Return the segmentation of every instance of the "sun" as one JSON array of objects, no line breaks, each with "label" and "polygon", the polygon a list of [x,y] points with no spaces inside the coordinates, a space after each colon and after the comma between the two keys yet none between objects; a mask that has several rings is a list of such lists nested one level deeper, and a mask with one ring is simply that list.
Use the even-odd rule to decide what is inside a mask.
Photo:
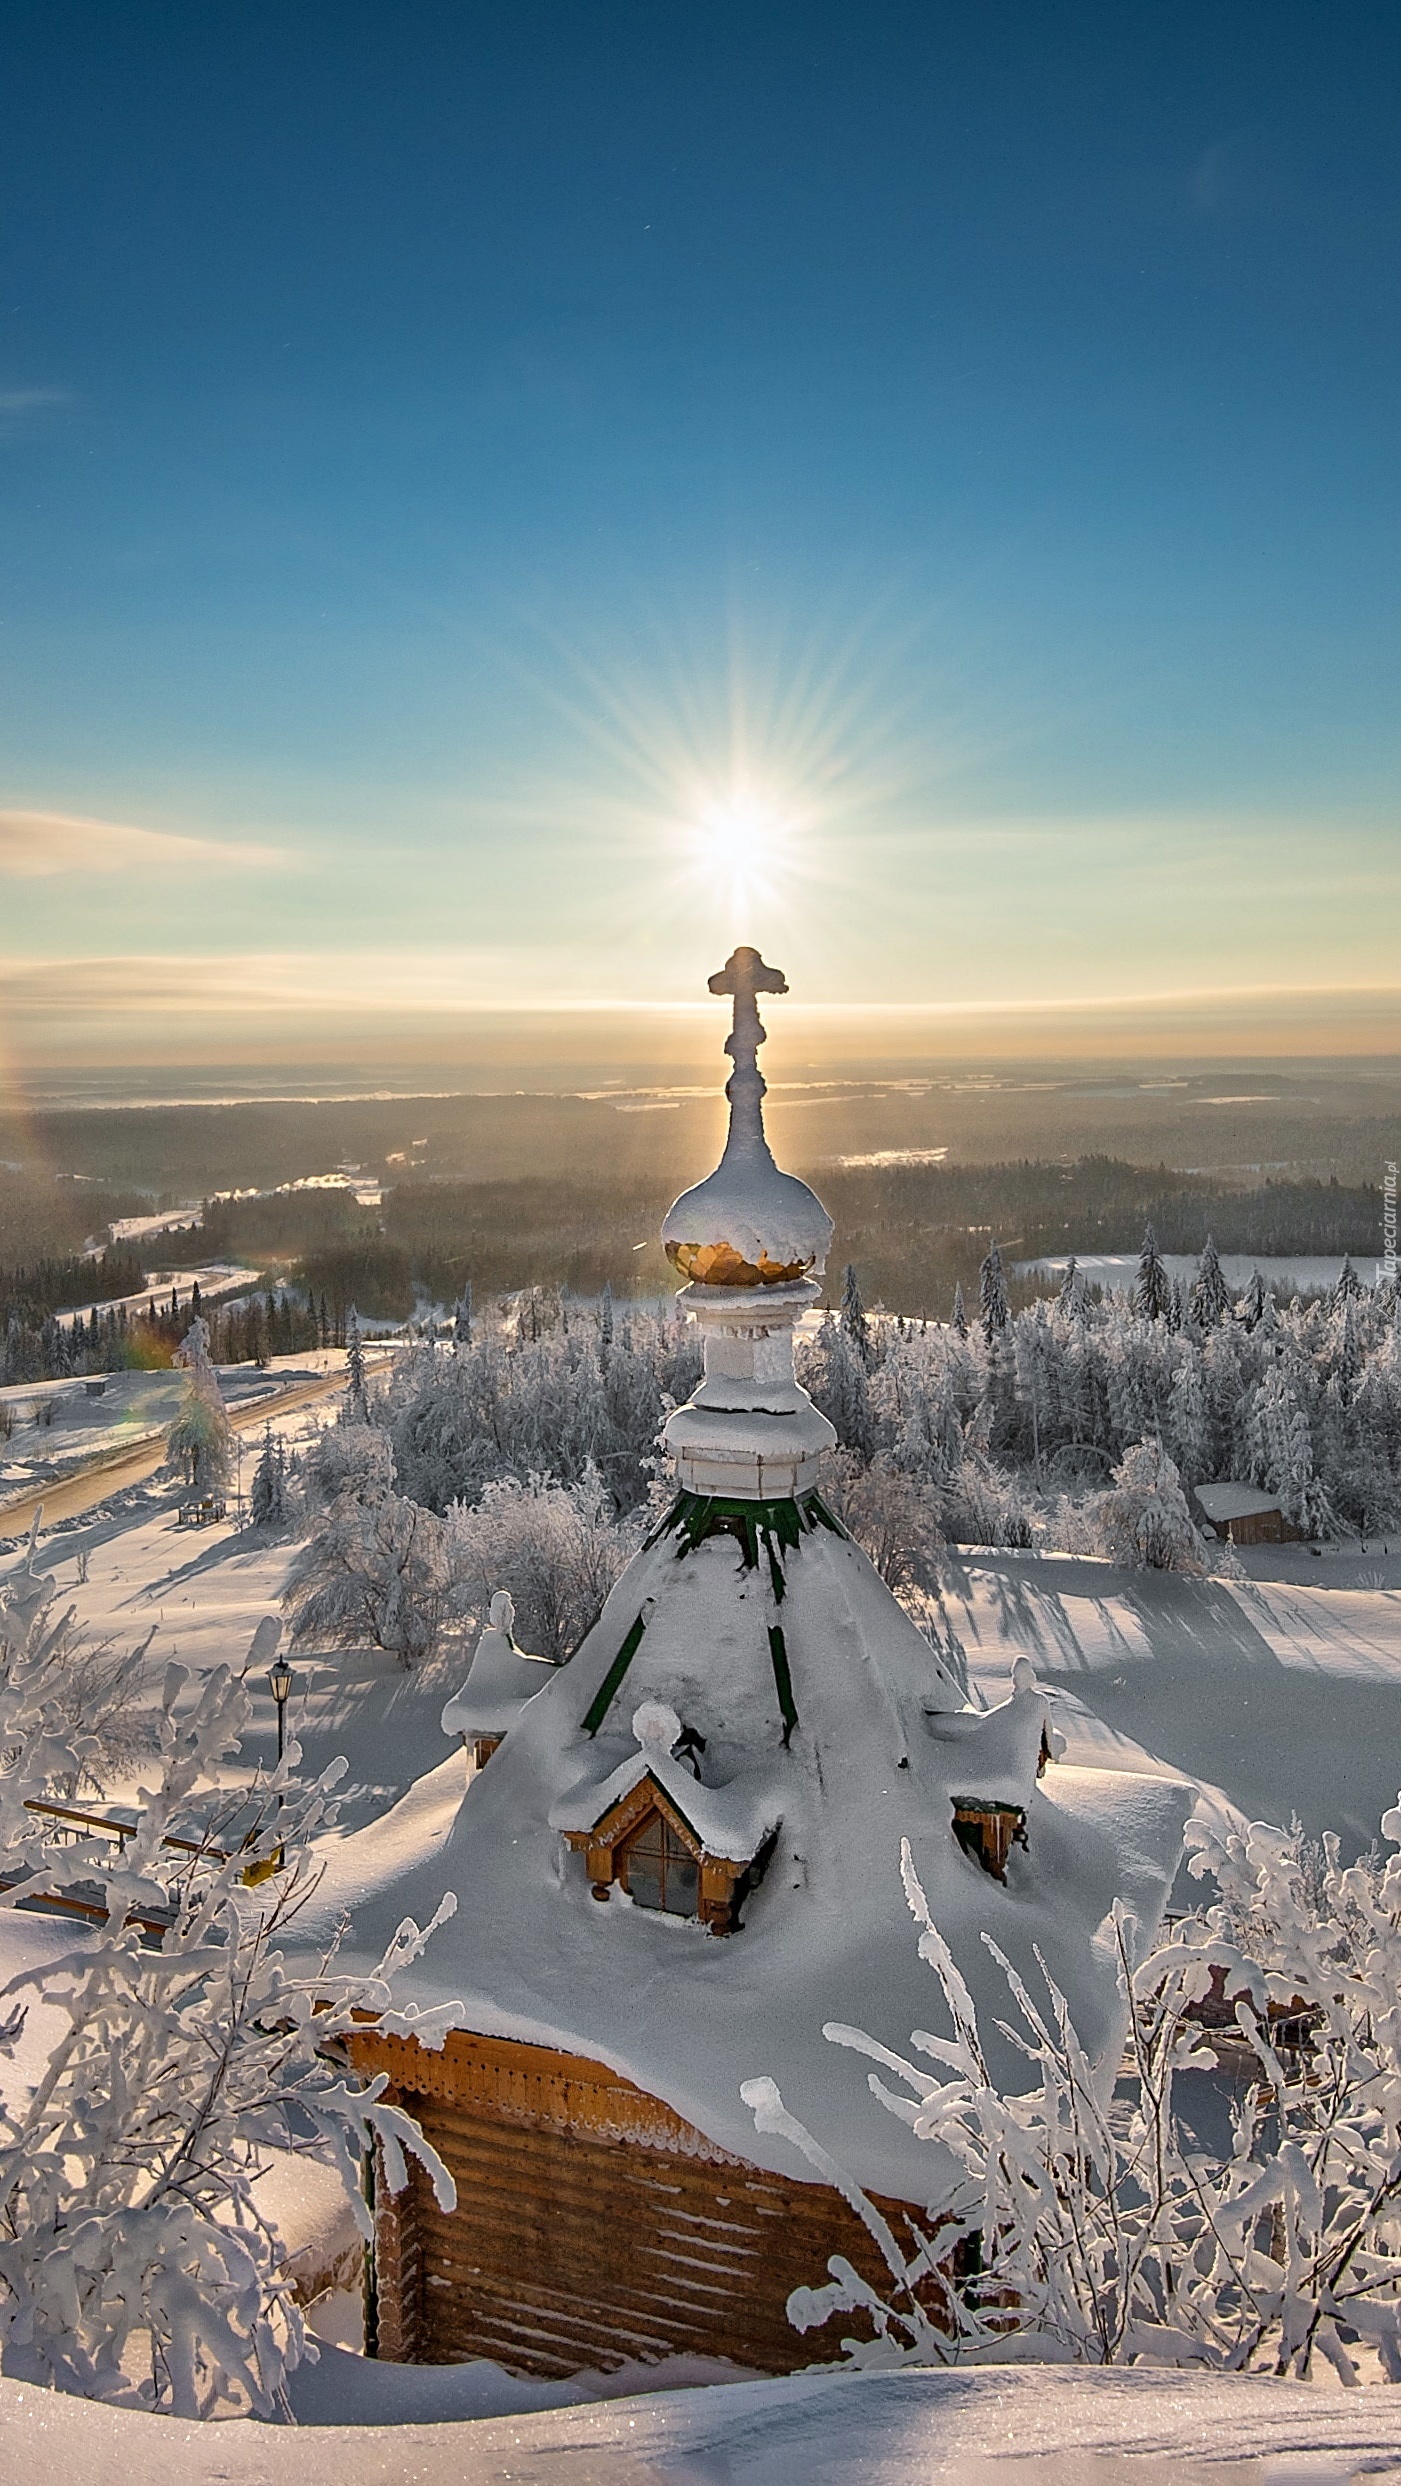
[{"label": "sun", "polygon": [[791,864],[792,824],[775,804],[744,790],[710,802],[699,811],[699,854],[707,877],[727,899],[733,915],[769,895],[786,876]]}]

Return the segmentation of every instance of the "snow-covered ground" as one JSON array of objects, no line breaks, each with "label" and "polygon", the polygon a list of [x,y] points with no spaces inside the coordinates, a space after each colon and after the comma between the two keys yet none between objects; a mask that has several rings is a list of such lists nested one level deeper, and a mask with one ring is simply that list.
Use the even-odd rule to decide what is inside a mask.
[{"label": "snow-covered ground", "polygon": [[[1297,1255],[1256,1258],[1249,1255],[1220,1255],[1220,1265],[1227,1287],[1243,1295],[1256,1268],[1282,1301],[1334,1287],[1344,1264],[1341,1256]],[[1138,1276],[1139,1254],[1135,1253],[1076,1255],[1077,1265],[1086,1282],[1121,1291],[1132,1286]],[[1021,1277],[1038,1274],[1061,1278],[1069,1264],[1069,1254],[1014,1263],[1014,1274]],[[1162,1254],[1163,1265],[1172,1277],[1189,1286],[1199,1265],[1196,1255]],[[1361,1257],[1354,1264],[1366,1285],[1381,1282],[1377,1263]]]},{"label": "snow-covered ground", "polygon": [[384,2368],[383,2421],[277,2429],[251,2424],[208,2425],[132,2414],[0,2381],[0,2474],[29,2486],[60,2473],[66,2486],[666,2486],[990,2486],[1033,2478],[1042,2486],[1340,2486],[1401,2475],[1401,2392],[1332,2390],[1291,2383],[1144,2371],[1020,2367],[974,2371],[815,2376],[670,2392],[478,2421],[415,2422],[410,2411],[429,2394],[470,2388],[470,2375]]}]

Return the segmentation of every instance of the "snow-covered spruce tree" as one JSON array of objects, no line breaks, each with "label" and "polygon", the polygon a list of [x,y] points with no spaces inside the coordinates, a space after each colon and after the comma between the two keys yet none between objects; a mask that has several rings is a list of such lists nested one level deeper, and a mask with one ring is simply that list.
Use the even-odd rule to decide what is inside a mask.
[{"label": "snow-covered spruce tree", "polygon": [[1057,1314],[1064,1322],[1078,1324],[1084,1319],[1085,1303],[1084,1288],[1076,1256],[1072,1254],[1068,1260],[1057,1295]]},{"label": "snow-covered spruce tree", "polygon": [[568,1488],[542,1476],[491,1481],[475,1506],[453,1505],[447,1519],[450,1569],[461,1593],[484,1613],[491,1593],[504,1587],[513,1598],[520,1646],[559,1663],[573,1654],[638,1543],[640,1523],[619,1523],[596,1469]]},{"label": "snow-covered spruce tree", "polygon": [[[1009,2095],[992,2075],[973,1998],[930,1911],[906,1842],[901,1867],[923,1957],[934,1973],[948,2036],[916,2032],[906,2056],[853,2027],[827,2023],[825,2038],[868,2059],[871,2093],[934,2148],[926,2216],[906,2242],[786,2107],[772,2079],[752,2079],[742,2089],[760,2130],[785,2137],[860,2213],[889,2273],[884,2293],[834,2257],[829,2284],[795,2290],[788,2315],[801,2332],[846,2311],[866,2317],[875,2337],[844,2343],[855,2364],[932,2363],[1024,2352],[1097,2364],[1130,2362],[1307,2377],[1321,2358],[1349,2385],[1361,2379],[1353,2350],[1374,2351],[1389,2382],[1401,2379],[1401,1854],[1342,1866],[1336,1838],[1310,1854],[1300,1835],[1257,1825],[1223,1839],[1199,1828],[1192,1870],[1215,1875],[1220,1901],[1182,1924],[1135,1970],[1128,1925],[1117,1905],[1112,1925],[1129,2047],[1123,2077],[1108,2085],[1085,2058],[1065,1998],[1043,1967],[1034,1992],[987,1933],[982,1939],[1005,1976],[1010,2012],[999,2024],[1029,2065],[1028,2087]],[[1214,2150],[1178,2119],[1177,2075],[1214,2067],[1215,2046],[1199,2015],[1206,2004],[1251,2075],[1233,2106],[1229,2143]],[[1401,1843],[1401,1799],[1381,1825],[1394,1852]]]},{"label": "snow-covered spruce tree", "polygon": [[823,1322],[812,1345],[801,1357],[801,1376],[817,1406],[833,1425],[841,1447],[855,1451],[862,1460],[870,1459],[876,1446],[871,1406],[871,1391],[865,1358],[846,1330],[829,1316]]},{"label": "snow-covered spruce tree", "polygon": [[1213,1238],[1208,1234],[1190,1290],[1189,1310],[1192,1320],[1204,1331],[1216,1327],[1230,1316],[1231,1302]]},{"label": "snow-covered spruce tree", "polygon": [[250,1488],[250,1519],[254,1527],[273,1528],[283,1525],[287,1516],[287,1504],[284,1454],[269,1425],[265,1427],[262,1449]]},{"label": "snow-covered spruce tree", "polygon": [[870,1327],[865,1311],[855,1267],[848,1263],[844,1270],[837,1327],[865,1368],[869,1370],[872,1359],[872,1343]]},{"label": "snow-covered spruce tree", "polygon": [[469,1279],[465,1284],[455,1310],[453,1329],[453,1344],[455,1352],[462,1352],[471,1347],[473,1330],[473,1295],[472,1284]]},{"label": "snow-covered spruce tree", "polygon": [[1339,1277],[1333,1290],[1332,1303],[1334,1309],[1349,1299],[1356,1300],[1362,1293],[1362,1284],[1349,1255],[1345,1255]]},{"label": "snow-covered spruce tree", "polygon": [[343,1410],[346,1421],[353,1424],[368,1424],[369,1417],[363,1344],[356,1307],[352,1305],[347,1309],[345,1326],[346,1392]]},{"label": "snow-covered spruce tree", "polygon": [[1111,1561],[1134,1568],[1170,1571],[1201,1577],[1207,1568],[1204,1542],[1192,1519],[1177,1466],[1156,1438],[1132,1445],[1115,1471],[1111,1488],[1096,1502],[1096,1520],[1102,1550]]},{"label": "snow-covered spruce tree", "polygon": [[222,1493],[227,1483],[233,1456],[232,1437],[209,1347],[210,1332],[202,1317],[193,1320],[175,1357],[186,1366],[187,1380],[184,1398],[166,1439],[168,1459],[195,1495],[202,1497]]},{"label": "snow-covered spruce tree", "polygon": [[340,1762],[304,1792],[292,1782],[296,1751],[263,1792],[250,1840],[223,1856],[215,1833],[192,1856],[166,1845],[235,1750],[249,1714],[248,1693],[222,1668],[196,1686],[176,1667],[166,1674],[155,1785],[143,1790],[139,1827],[123,1848],[97,1836],[57,1848],[35,1804],[81,1764],[81,1738],[64,1746],[44,1697],[42,1657],[29,1636],[0,1668],[0,1859],[7,1907],[60,1892],[76,1879],[100,1893],[106,1916],[78,1929],[66,1956],[15,1976],[0,1995],[13,2039],[30,1993],[66,2023],[32,2090],[11,2083],[0,2111],[0,2369],[8,2377],[175,2416],[286,2415],[286,2373],[314,2349],[283,2271],[282,2242],[261,2205],[256,2181],[271,2148],[317,2156],[338,2166],[357,2205],[364,2152],[377,2146],[391,2187],[404,2183],[406,2149],[421,2158],[445,2208],[453,2203],[452,2181],[409,2117],[383,2101],[383,2077],[363,2088],[347,2077],[338,2049],[362,2013],[386,2014],[382,2026],[421,2035],[432,2018],[394,2012],[391,1980],[422,1948],[417,1930],[406,1924],[373,1976],[343,1976],[334,1959],[292,1967],[278,1945],[314,1875],[308,1842],[331,1821]]},{"label": "snow-covered spruce tree", "polygon": [[960,1339],[967,1339],[969,1331],[962,1286],[960,1281],[955,1287],[951,1319],[951,1326]]},{"label": "snow-covered spruce tree", "polygon": [[1145,1228],[1133,1296],[1134,1309],[1145,1319],[1159,1322],[1167,1317],[1170,1303],[1171,1281],[1160,1254],[1153,1225],[1149,1223]]},{"label": "snow-covered spruce tree", "polygon": [[1244,1296],[1238,1308],[1239,1317],[1246,1330],[1253,1333],[1273,1309],[1273,1297],[1258,1267],[1253,1270]]},{"label": "snow-covered spruce tree", "polygon": [[998,1243],[994,1237],[980,1267],[979,1278],[979,1303],[984,1342],[991,1349],[995,1339],[1007,1328],[1009,1314],[1005,1276]]}]

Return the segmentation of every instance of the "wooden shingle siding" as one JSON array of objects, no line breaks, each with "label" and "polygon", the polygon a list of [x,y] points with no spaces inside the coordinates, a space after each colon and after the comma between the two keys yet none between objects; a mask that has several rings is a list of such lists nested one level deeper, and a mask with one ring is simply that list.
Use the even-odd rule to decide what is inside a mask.
[{"label": "wooden shingle siding", "polygon": [[[381,2194],[377,2231],[380,2354],[429,2364],[487,2356],[513,2372],[552,2378],[682,2354],[718,2358],[767,2374],[790,2371],[837,2355],[851,2315],[802,2335],[786,2321],[786,2301],[795,2286],[822,2284],[830,2255],[842,2253],[877,2286],[887,2276],[862,2224],[841,2198],[826,2187],[784,2180],[720,2150],[668,2107],[602,2067],[546,2049],[458,2036],[443,2057],[367,2032],[365,2068],[392,2070],[396,2097],[420,2122],[458,2184],[458,2207],[442,2214],[420,2169],[395,2202]],[[880,2203],[900,2235],[906,2236],[906,2204]]]}]

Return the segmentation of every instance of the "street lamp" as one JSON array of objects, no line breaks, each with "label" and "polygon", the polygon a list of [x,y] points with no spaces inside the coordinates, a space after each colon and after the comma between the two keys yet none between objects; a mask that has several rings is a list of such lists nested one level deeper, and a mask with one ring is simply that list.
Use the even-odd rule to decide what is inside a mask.
[{"label": "street lamp", "polygon": [[285,1754],[285,1723],[286,1707],[293,1685],[293,1671],[285,1657],[280,1657],[269,1671],[269,1683],[277,1709],[277,1759],[280,1767]]},{"label": "street lamp", "polygon": [[[268,1679],[277,1710],[277,1757],[279,1770],[284,1759],[286,1706],[293,1687],[293,1671],[285,1656],[279,1656],[270,1669]],[[274,1851],[269,1870],[281,1872],[284,1862],[284,1852],[280,1840]],[[285,1799],[280,1787],[276,1799],[276,1813],[280,1821]]]}]

